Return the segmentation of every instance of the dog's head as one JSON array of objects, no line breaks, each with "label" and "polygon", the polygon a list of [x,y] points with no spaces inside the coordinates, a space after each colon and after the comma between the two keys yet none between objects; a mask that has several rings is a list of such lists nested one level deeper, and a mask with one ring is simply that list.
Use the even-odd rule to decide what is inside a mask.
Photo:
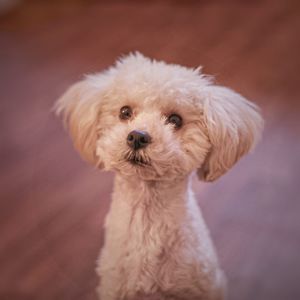
[{"label": "dog's head", "polygon": [[173,180],[179,177],[186,176],[194,170],[198,170],[199,178],[206,181],[213,181],[230,169],[241,156],[249,151],[259,138],[263,123],[256,106],[238,94],[227,88],[215,85],[206,77],[201,74],[199,69],[194,70],[183,67],[150,60],[138,53],[126,57],[117,62],[115,66],[102,73],[89,76],[72,86],[57,102],[57,113],[62,112],[76,147],[84,159],[99,167],[119,172],[125,176],[136,176],[145,180]]}]

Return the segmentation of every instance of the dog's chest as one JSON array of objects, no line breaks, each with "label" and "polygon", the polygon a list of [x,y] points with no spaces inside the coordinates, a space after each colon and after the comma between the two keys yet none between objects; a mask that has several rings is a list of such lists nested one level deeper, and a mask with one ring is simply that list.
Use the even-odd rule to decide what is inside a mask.
[{"label": "dog's chest", "polygon": [[[112,205],[106,221],[106,238],[101,257],[101,268],[100,273],[103,284],[109,286],[108,290],[114,290],[115,295],[123,295],[115,299],[133,299],[137,295],[154,295],[161,292],[166,293],[172,292],[190,294],[189,299],[194,299],[193,295],[203,294],[211,273],[210,263],[215,264],[215,260],[201,216],[193,206],[189,209],[168,208],[167,210],[142,206],[130,206],[127,202],[123,201]],[[202,239],[197,238],[200,231]],[[111,281],[115,284],[110,286]]]},{"label": "dog's chest", "polygon": [[[144,207],[137,207],[129,213],[124,209],[122,220],[114,218],[115,212],[108,216],[107,225],[107,237],[104,254],[106,250],[112,267],[116,268],[120,278],[120,289],[141,291],[147,294],[155,292],[161,289],[176,285],[179,278],[183,277],[185,272],[190,273],[184,265],[184,261],[182,253],[182,246],[185,242],[179,220],[176,220],[170,215],[149,209],[145,211]],[[128,213],[127,217],[124,216]]]}]

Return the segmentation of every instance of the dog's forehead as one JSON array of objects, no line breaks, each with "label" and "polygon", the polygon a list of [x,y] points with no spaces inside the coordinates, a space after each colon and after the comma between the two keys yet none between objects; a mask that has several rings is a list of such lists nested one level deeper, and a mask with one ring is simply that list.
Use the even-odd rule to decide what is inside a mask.
[{"label": "dog's forehead", "polygon": [[160,88],[158,87],[155,88],[146,82],[141,85],[140,84],[132,85],[129,89],[128,85],[124,90],[119,85],[118,90],[114,95],[113,100],[114,104],[121,107],[127,105],[140,110],[155,111],[159,111],[186,110],[193,110],[195,106],[199,106],[199,99],[195,93],[190,93],[190,91],[186,91],[165,87]]},{"label": "dog's forehead", "polygon": [[209,79],[201,75],[199,70],[190,69],[176,65],[168,65],[161,62],[149,62],[146,64],[132,64],[128,66],[126,64],[119,69],[117,68],[113,82],[109,93],[115,96],[114,97],[115,101],[120,102],[128,101],[133,104],[145,107],[150,106],[173,106],[182,105],[189,106],[194,105],[202,89],[210,83]]},{"label": "dog's forehead", "polygon": [[187,91],[192,90],[197,87],[205,86],[209,83],[209,79],[201,74],[201,68],[193,69],[173,64],[167,64],[163,62],[154,61],[144,58],[142,59],[134,57],[136,58],[126,60],[121,64],[117,66],[115,74],[117,83],[118,82],[125,85],[130,88],[137,89],[148,89],[155,93],[155,90],[167,92],[182,91],[186,90]]}]

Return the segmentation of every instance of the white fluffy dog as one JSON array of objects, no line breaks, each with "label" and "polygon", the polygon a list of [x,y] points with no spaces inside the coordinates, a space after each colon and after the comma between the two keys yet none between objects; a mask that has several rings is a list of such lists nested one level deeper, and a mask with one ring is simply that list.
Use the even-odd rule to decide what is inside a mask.
[{"label": "white fluffy dog", "polygon": [[196,170],[200,180],[213,181],[230,169],[242,155],[246,154],[258,140],[262,127],[262,119],[255,105],[230,89],[215,85],[197,69],[192,69],[151,60],[137,53],[120,59],[116,65],[101,73],[88,76],[71,87],[59,100],[57,104],[58,113],[62,112],[75,146],[83,158],[99,168],[116,171],[111,207],[105,222],[105,244],[102,250],[97,271],[101,277],[99,295],[102,300],[133,300],[152,299],[209,300],[224,299],[225,279],[219,266],[215,251],[206,226],[191,189],[191,175]]}]

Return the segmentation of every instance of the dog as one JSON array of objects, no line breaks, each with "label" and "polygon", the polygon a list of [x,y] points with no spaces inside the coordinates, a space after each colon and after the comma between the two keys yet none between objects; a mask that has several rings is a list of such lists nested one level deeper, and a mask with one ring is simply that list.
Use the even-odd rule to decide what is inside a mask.
[{"label": "dog", "polygon": [[201,74],[201,68],[193,69],[149,59],[138,53],[133,53],[118,60],[115,65],[103,72],[87,76],[81,81],[70,87],[56,104],[57,113],[62,115],[76,148],[84,159],[98,168],[116,171],[111,207],[105,222],[105,242],[98,262],[97,271],[101,278],[101,283],[98,291],[101,300],[140,300],[144,299],[167,300],[223,300],[226,288],[226,279],[219,265],[216,253],[204,221],[191,188],[191,177],[196,173],[200,180],[208,182],[216,180],[231,168],[241,157],[252,149],[259,139],[264,124],[257,106],[230,89],[214,84],[212,78]]}]

